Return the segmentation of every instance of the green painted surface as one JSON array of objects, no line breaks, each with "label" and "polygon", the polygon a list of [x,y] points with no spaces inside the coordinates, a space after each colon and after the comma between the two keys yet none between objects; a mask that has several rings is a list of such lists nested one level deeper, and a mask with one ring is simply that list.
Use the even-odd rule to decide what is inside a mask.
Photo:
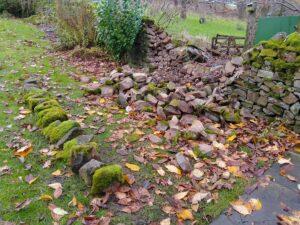
[{"label": "green painted surface", "polygon": [[268,40],[273,37],[273,36],[279,32],[285,32],[289,34],[294,32],[297,25],[300,26],[300,16],[288,16],[284,17],[270,17],[260,18],[258,22],[258,28],[256,34],[255,44],[259,43],[259,42],[264,40]]}]

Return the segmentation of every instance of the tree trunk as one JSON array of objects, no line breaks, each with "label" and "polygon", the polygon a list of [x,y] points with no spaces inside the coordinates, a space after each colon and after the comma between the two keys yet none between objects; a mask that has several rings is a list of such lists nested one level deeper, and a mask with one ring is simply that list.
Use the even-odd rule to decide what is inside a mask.
[{"label": "tree trunk", "polygon": [[187,15],[187,0],[181,0],[181,17],[182,19],[186,19]]}]

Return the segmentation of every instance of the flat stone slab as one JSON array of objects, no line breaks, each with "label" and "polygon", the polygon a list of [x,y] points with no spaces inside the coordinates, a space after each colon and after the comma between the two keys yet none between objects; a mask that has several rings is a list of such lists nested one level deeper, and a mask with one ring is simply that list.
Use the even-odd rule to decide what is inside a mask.
[{"label": "flat stone slab", "polygon": [[279,214],[284,214],[289,215],[281,207],[282,203],[291,209],[291,211],[300,209],[300,204],[299,191],[297,185],[300,180],[300,156],[293,153],[291,155],[294,166],[292,170],[288,172],[288,174],[294,176],[298,182],[292,182],[287,179],[279,174],[280,170],[279,164],[275,163],[273,166],[266,174],[272,176],[274,179],[268,186],[264,187],[259,186],[257,189],[250,194],[244,194],[241,198],[245,200],[249,200],[251,198],[256,198],[262,201],[263,208],[259,211],[254,211],[251,215],[245,216],[241,215],[233,210],[231,215],[228,216],[223,213],[218,219],[211,223],[211,225],[244,225],[248,224],[259,225],[274,225],[278,223],[278,219],[275,217]]}]

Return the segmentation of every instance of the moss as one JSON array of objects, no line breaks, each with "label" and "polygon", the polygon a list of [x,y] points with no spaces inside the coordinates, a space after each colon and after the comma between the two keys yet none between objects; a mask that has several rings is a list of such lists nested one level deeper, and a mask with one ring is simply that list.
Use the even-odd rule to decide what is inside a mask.
[{"label": "moss", "polygon": [[295,32],[291,34],[287,37],[287,38],[285,42],[286,45],[289,46],[296,48],[300,48],[300,34],[299,32]]},{"label": "moss", "polygon": [[156,85],[156,84],[152,82],[147,85],[147,89],[148,93],[156,94],[159,90],[159,89]]},{"label": "moss", "polygon": [[151,126],[151,127],[156,125],[156,119],[150,119],[145,123],[149,126]]},{"label": "moss", "polygon": [[69,156],[73,154],[82,153],[86,154],[84,155],[89,155],[93,152],[92,151],[97,149],[98,148],[98,144],[94,142],[89,142],[91,143],[80,145],[75,145],[70,148],[70,152],[71,154]]},{"label": "moss", "polygon": [[75,121],[69,120],[67,121],[61,122],[59,123],[56,121],[52,123],[47,127],[44,129],[43,130],[43,134],[49,139],[51,143],[54,143],[58,141],[66,134],[72,129],[76,127],[80,127],[80,125]]},{"label": "moss", "polygon": [[29,109],[33,110],[37,105],[41,103],[49,100],[49,98],[45,97],[38,97],[37,95],[33,95],[35,96],[28,97],[26,101],[27,104]]},{"label": "moss", "polygon": [[197,140],[197,136],[194,132],[186,131],[182,133],[182,135],[185,140]]},{"label": "moss", "polygon": [[142,136],[136,133],[134,133],[130,134],[129,137],[128,135],[126,139],[129,143],[133,143],[138,141],[141,137]]},{"label": "moss", "polygon": [[274,58],[276,57],[278,53],[272,49],[262,49],[259,55],[259,56],[264,57],[269,57]]},{"label": "moss", "polygon": [[58,107],[59,105],[58,101],[56,100],[49,100],[44,102],[43,102],[39,104],[34,108],[34,112],[38,113],[39,112],[44,111],[42,110],[48,109],[54,107]]},{"label": "moss", "polygon": [[71,151],[74,146],[78,145],[78,142],[76,138],[74,139],[73,139],[65,143],[63,147],[63,150],[57,153],[55,156],[57,159],[67,159],[71,157],[72,151]]},{"label": "moss", "polygon": [[264,167],[265,165],[265,161],[261,160],[260,159],[257,163],[257,168],[260,169]]},{"label": "moss", "polygon": [[153,107],[151,106],[146,106],[142,108],[142,111],[145,112],[153,112]]},{"label": "moss", "polygon": [[139,90],[139,84],[136,82],[134,82],[134,87],[133,85],[134,90]]},{"label": "moss", "polygon": [[193,148],[193,152],[195,156],[202,159],[207,158],[207,155],[202,152],[198,146],[197,146]]},{"label": "moss", "polygon": [[248,156],[252,156],[253,155],[252,151],[249,147],[245,146],[239,146],[239,150],[242,152],[245,152]]},{"label": "moss", "polygon": [[114,164],[115,165],[111,165],[105,166],[95,171],[93,178],[91,192],[93,194],[99,194],[101,193],[107,188],[116,182],[123,183],[124,181],[123,174],[121,166]]},{"label": "moss", "polygon": [[122,73],[123,72],[123,68],[119,66],[120,67],[116,67],[118,68],[116,69],[118,73]]},{"label": "moss", "polygon": [[106,80],[105,83],[105,85],[113,85],[115,83],[111,80]]},{"label": "moss", "polygon": [[224,110],[222,113],[222,115],[225,121],[235,123],[237,123],[241,122],[241,118],[240,115],[238,111],[234,112],[234,110]]},{"label": "moss", "polygon": [[178,99],[172,99],[170,103],[169,104],[169,105],[174,107],[178,107],[180,103]]},{"label": "moss", "polygon": [[37,123],[37,125],[40,127],[45,127],[52,123],[53,122],[58,120],[63,121],[67,120],[68,118],[66,112],[62,109],[58,107],[52,107],[54,108],[49,108],[42,111],[38,113],[39,120],[38,118]]}]

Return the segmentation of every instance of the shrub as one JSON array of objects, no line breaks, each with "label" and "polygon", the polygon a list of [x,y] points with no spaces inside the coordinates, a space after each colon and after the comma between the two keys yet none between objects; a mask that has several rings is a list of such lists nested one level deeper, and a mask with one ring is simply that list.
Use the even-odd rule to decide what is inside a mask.
[{"label": "shrub", "polygon": [[3,13],[1,12],[6,11],[11,14],[17,17],[28,17],[34,14],[35,12],[37,1],[38,0],[1,0],[0,3],[0,13]]},{"label": "shrub", "polygon": [[60,47],[64,49],[71,49],[78,45],[84,47],[94,46],[96,39],[95,18],[93,6],[89,0],[56,0],[56,12],[58,20],[58,31],[57,33],[60,40]]},{"label": "shrub", "polygon": [[127,52],[132,49],[133,45],[138,34],[141,28],[142,23],[143,11],[141,4],[139,0],[100,0],[97,9],[97,17],[98,21],[97,26],[98,30],[98,38],[99,44],[104,46],[116,59],[120,59]]}]

